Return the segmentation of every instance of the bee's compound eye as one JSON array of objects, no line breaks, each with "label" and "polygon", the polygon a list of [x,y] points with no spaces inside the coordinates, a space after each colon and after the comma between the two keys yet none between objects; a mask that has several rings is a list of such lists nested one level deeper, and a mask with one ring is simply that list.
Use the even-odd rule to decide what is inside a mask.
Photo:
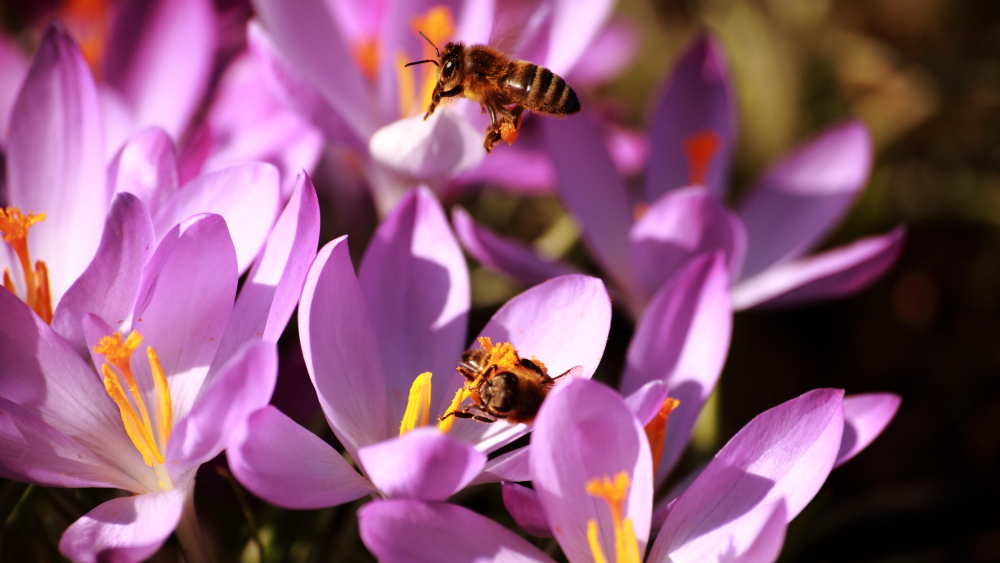
[{"label": "bee's compound eye", "polygon": [[451,74],[453,71],[455,66],[454,61],[447,61],[444,65],[443,69],[443,73],[446,74]]}]

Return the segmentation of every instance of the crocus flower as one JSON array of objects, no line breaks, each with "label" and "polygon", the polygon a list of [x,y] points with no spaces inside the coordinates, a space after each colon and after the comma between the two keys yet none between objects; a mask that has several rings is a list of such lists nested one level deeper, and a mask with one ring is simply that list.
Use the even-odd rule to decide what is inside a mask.
[{"label": "crocus flower", "polygon": [[233,309],[239,273],[236,250],[222,216],[205,213],[177,224],[154,247],[154,225],[140,200],[130,193],[119,193],[114,200],[95,259],[67,293],[67,310],[82,315],[82,329],[91,361],[84,359],[77,350],[12,293],[0,290],[0,406],[3,422],[0,470],[5,477],[51,486],[120,488],[136,494],[103,503],[69,527],[60,541],[60,552],[75,561],[139,561],[151,556],[175,529],[190,560],[205,561],[191,499],[196,469],[222,451],[230,433],[247,414],[267,403],[274,388],[277,362],[275,341],[290,316],[305,270],[312,253],[294,249],[288,243],[316,241],[318,220],[300,220],[307,205],[290,206],[268,244],[241,297],[242,303]]},{"label": "crocus flower", "polygon": [[[832,468],[842,460],[849,434],[844,428],[848,401],[840,390],[818,389],[762,413],[735,435],[677,498],[653,518],[653,460],[643,421],[614,391],[594,381],[574,381],[552,392],[536,419],[530,450],[530,468],[536,501],[536,518],[553,534],[569,561],[613,561],[628,563],[678,561],[707,562],[776,561],[783,543],[786,526],[817,493]],[[366,545],[382,562],[411,561],[553,561],[550,557],[504,527],[465,508],[444,503],[401,499],[373,502],[359,511],[360,532]]]},{"label": "crocus flower", "polygon": [[[369,183],[378,207],[384,215],[413,183],[423,183],[437,189],[463,172],[471,171],[483,161],[483,121],[478,104],[465,102],[440,109],[426,121],[422,120],[437,76],[433,65],[404,68],[406,62],[437,58],[434,50],[417,32],[422,32],[441,49],[449,41],[486,44],[507,10],[494,2],[443,0],[440,4],[305,0],[290,11],[282,1],[254,0],[256,16],[248,31],[248,41],[260,64],[268,69],[276,84],[287,92],[285,99],[326,134],[328,141],[352,148]],[[516,36],[515,54],[567,78],[595,40],[607,40],[609,58],[620,61],[629,44],[618,27],[602,36],[613,2],[600,0],[569,3],[546,0],[524,4],[521,13],[512,8],[510,29]],[[538,168],[514,152],[492,168],[497,173]],[[599,74],[613,66],[596,64],[590,68]],[[512,166],[512,158],[523,160],[524,166]]]},{"label": "crocus flower", "polygon": [[[468,275],[464,258],[438,202],[426,188],[409,193],[380,226],[361,263],[359,276],[355,277],[344,236],[321,249],[308,275],[299,310],[300,339],[306,364],[328,424],[358,469],[332,447],[270,406],[253,414],[226,454],[233,473],[250,490],[271,503],[290,508],[314,508],[347,502],[368,495],[443,500],[473,480],[481,482],[503,478],[507,460],[503,455],[487,463],[484,455],[528,432],[527,424],[487,423],[447,418],[437,429],[422,427],[446,412],[465,381],[455,368],[466,346],[466,320],[469,303]],[[480,333],[497,344],[510,343],[523,358],[537,357],[553,376],[581,365],[581,377],[590,378],[601,358],[610,324],[610,303],[602,283],[594,278],[576,275],[555,279],[524,292],[504,305]],[[454,421],[448,435],[441,433]]]},{"label": "crocus flower", "polygon": [[[865,127],[856,120],[832,127],[773,166],[752,188],[733,212],[722,200],[735,133],[735,113],[722,49],[709,37],[702,37],[683,55],[658,107],[650,129],[650,151],[644,191],[638,201],[631,197],[613,164],[598,131],[586,115],[567,120],[549,120],[544,123],[564,202],[581,223],[583,238],[633,316],[637,317],[659,287],[690,259],[702,252],[720,250],[725,254],[731,280],[733,308],[739,310],[762,305],[779,306],[841,297],[862,289],[883,274],[900,254],[904,233],[902,228],[811,256],[804,256],[829,233],[867,182],[872,160],[871,140]],[[544,261],[524,246],[495,235],[475,225],[464,211],[455,211],[454,222],[464,246],[477,259],[530,285],[557,273],[574,271],[569,265]]]},{"label": "crocus flower", "polygon": [[[54,322],[58,333],[73,340],[79,336],[80,316],[61,320],[58,305],[72,283],[79,279],[97,252],[112,195],[117,192],[130,192],[141,198],[153,220],[155,245],[179,222],[196,213],[211,212],[223,215],[235,245],[239,272],[247,269],[261,250],[279,212],[280,190],[276,168],[266,163],[249,163],[208,174],[180,185],[173,147],[165,131],[150,128],[129,141],[108,167],[105,162],[101,111],[94,79],[74,41],[58,27],[52,25],[46,32],[15,103],[7,140],[6,163],[7,175],[5,208],[0,209],[0,230],[4,235],[0,263],[5,272],[4,286],[30,304],[45,322]],[[68,333],[67,324],[77,327]]]}]

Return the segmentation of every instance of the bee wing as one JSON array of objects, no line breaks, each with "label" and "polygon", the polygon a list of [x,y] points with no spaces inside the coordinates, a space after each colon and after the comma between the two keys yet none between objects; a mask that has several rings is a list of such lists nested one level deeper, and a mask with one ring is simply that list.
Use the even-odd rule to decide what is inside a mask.
[{"label": "bee wing", "polygon": [[576,366],[571,368],[565,372],[553,378],[553,381],[557,381],[563,378],[572,379],[576,379],[584,377],[584,371],[582,366]]},{"label": "bee wing", "polygon": [[536,42],[542,25],[550,14],[552,7],[545,3],[512,0],[498,3],[494,17],[490,38],[487,44],[517,58],[521,58],[520,54],[530,49],[532,43]]}]

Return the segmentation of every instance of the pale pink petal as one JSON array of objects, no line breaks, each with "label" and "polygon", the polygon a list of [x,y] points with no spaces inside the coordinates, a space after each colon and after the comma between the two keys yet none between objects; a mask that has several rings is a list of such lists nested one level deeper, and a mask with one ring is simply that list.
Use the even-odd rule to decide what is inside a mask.
[{"label": "pale pink petal", "polygon": [[[433,373],[431,406],[444,404],[451,400],[461,377],[455,369],[465,345],[470,294],[469,277],[465,259],[438,200],[426,188],[410,191],[378,228],[367,249],[359,269],[359,279],[377,336],[388,387],[390,421],[402,420],[410,387],[417,376],[424,372]],[[456,385],[445,385],[453,380]]]},{"label": "pale pink petal", "polygon": [[216,213],[224,218],[236,249],[240,273],[246,271],[262,247],[277,215],[280,196],[280,187],[277,169],[267,163],[248,163],[201,176],[182,186],[171,200],[164,205],[154,219],[158,241],[176,224],[197,213]]},{"label": "pale pink petal", "polygon": [[537,493],[532,489],[510,482],[502,482],[501,489],[504,505],[510,515],[518,526],[528,534],[538,537],[553,537],[552,531],[546,518],[544,510],[538,499]]},{"label": "pale pink petal", "polygon": [[720,254],[695,259],[670,283],[663,287],[650,304],[638,324],[627,353],[625,370],[619,387],[624,395],[629,395],[649,381],[660,379],[670,388],[670,395],[681,403],[669,416],[663,451],[657,474],[657,483],[663,482],[685,449],[697,418],[705,401],[714,388],[723,367],[728,350],[732,326],[732,315],[728,294],[728,279],[725,264]]},{"label": "pale pink petal", "polygon": [[184,494],[179,488],[159,493],[149,493],[128,497],[115,498],[100,505],[86,514],[67,528],[59,543],[60,553],[78,563],[95,563],[101,561],[112,561],[126,563],[143,561],[153,555],[173,532],[179,523],[183,508]]},{"label": "pale pink petal", "polygon": [[362,290],[354,273],[345,236],[334,240],[320,250],[307,276],[298,313],[299,333],[304,358],[325,415],[338,439],[354,458],[360,446],[376,443],[394,435],[400,421],[390,421],[388,415],[386,384],[376,336]]},{"label": "pale pink petal", "polygon": [[758,306],[774,307],[794,305],[843,297],[864,289],[888,271],[900,256],[905,239],[905,228],[901,226],[885,234],[861,239],[848,245],[796,260],[776,265],[753,277],[742,280],[733,287],[731,293],[733,308],[737,311]]},{"label": "pale pink petal", "polygon": [[129,192],[138,197],[151,215],[155,216],[163,205],[174,195],[178,187],[178,170],[173,144],[166,132],[159,128],[149,128],[136,134],[123,145],[108,167],[108,185],[112,193]]},{"label": "pale pink petal", "polygon": [[773,508],[765,506],[755,511],[755,515],[765,516],[770,508],[770,515],[766,517],[751,545],[746,550],[730,561],[733,563],[773,563],[778,559],[783,546],[788,521],[783,501],[778,501]]},{"label": "pale pink petal", "polygon": [[439,563],[443,562],[482,563],[552,563],[553,560],[523,538],[493,521],[460,506],[444,503],[431,503],[407,499],[371,502],[358,511],[360,534],[366,547],[383,563]]},{"label": "pale pink petal", "polygon": [[531,477],[528,464],[529,452],[529,447],[522,447],[497,456],[488,461],[481,472],[469,485],[507,481],[512,482],[530,481]]},{"label": "pale pink petal", "polygon": [[553,16],[548,38],[549,47],[547,56],[543,65],[559,75],[566,75],[576,64],[585,51],[589,49],[593,41],[610,17],[614,4],[614,0],[553,0]]},{"label": "pale pink petal", "polygon": [[596,86],[612,80],[627,70],[641,45],[639,28],[632,21],[619,17],[615,17],[601,29],[565,78],[573,87]]},{"label": "pale pink petal", "polygon": [[86,268],[97,250],[110,197],[105,187],[105,162],[101,116],[95,85],[90,70],[72,39],[61,28],[52,25],[45,33],[12,111],[6,156],[7,204],[20,207],[23,212],[46,213],[47,220],[32,228],[29,243],[32,260],[44,260],[48,266],[52,299],[56,302],[71,284]]},{"label": "pale pink petal", "polygon": [[256,495],[278,506],[295,509],[314,509],[342,504],[376,492],[375,488],[354,469],[340,454],[324,441],[296,423],[272,406],[267,406],[249,417],[245,431],[226,449],[229,467],[240,482]]},{"label": "pale pink petal", "polygon": [[56,307],[51,326],[83,355],[87,356],[86,345],[81,325],[84,314],[92,313],[98,315],[113,326],[119,326],[129,317],[144,269],[153,252],[153,229],[151,219],[140,201],[129,192],[116,195],[106,219],[104,233],[96,255],[89,266],[66,292]]},{"label": "pale pink petal", "polygon": [[868,394],[851,395],[844,398],[844,410],[845,422],[844,433],[835,467],[844,463],[852,458],[874,441],[892,420],[897,412],[902,399],[897,395],[889,393],[872,393]]},{"label": "pale pink petal", "polygon": [[863,123],[855,120],[829,128],[775,165],[752,187],[739,207],[739,213],[746,226],[751,245],[747,258],[744,277],[754,276],[776,263],[800,257],[820,242],[843,217],[867,182],[872,164],[873,150],[871,137]]},{"label": "pale pink petal", "polygon": [[456,233],[466,251],[479,262],[492,269],[510,276],[527,286],[532,286],[557,276],[578,273],[574,268],[567,264],[544,260],[531,249],[522,243],[496,234],[476,224],[469,214],[458,206],[452,210],[452,219]]},{"label": "pale pink petal", "polygon": [[216,46],[217,18],[211,0],[129,0],[116,4],[117,15],[101,67],[104,79],[126,98],[135,112],[136,128],[154,125],[161,126],[175,139],[179,139],[201,103],[209,81]]}]

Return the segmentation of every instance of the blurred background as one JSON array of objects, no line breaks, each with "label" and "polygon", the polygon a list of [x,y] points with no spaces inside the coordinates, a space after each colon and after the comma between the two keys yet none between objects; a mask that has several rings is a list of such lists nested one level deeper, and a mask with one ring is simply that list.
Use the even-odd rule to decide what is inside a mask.
[{"label": "blurred background", "polygon": [[[827,246],[886,231],[903,221],[910,229],[899,264],[874,286],[849,299],[793,309],[737,313],[732,346],[717,394],[707,410],[684,465],[694,467],[759,412],[816,387],[842,387],[850,393],[891,390],[904,398],[896,419],[869,449],[835,472],[812,504],[793,522],[781,562],[859,561],[874,562],[1000,561],[1000,377],[1000,3],[992,0],[620,0],[616,12],[638,37],[635,57],[614,81],[584,95],[623,125],[642,131],[678,53],[702,30],[711,30],[727,48],[738,96],[740,138],[732,180],[736,195],[774,159],[827,124],[855,115],[872,130],[877,150],[871,183]],[[222,457],[201,468],[196,501],[222,561],[353,561],[371,559],[357,537],[354,504],[320,511],[288,512],[256,500],[229,477]],[[67,525],[115,492],[58,490],[0,481],[0,561],[59,561],[58,538]],[[457,200],[487,226],[589,267],[574,228],[554,195],[518,195],[482,185]],[[283,379],[275,403],[332,440],[321,416],[301,399],[314,393],[302,369],[293,322],[282,341]],[[44,22],[68,15],[67,5],[56,1],[6,0],[0,3],[3,27],[30,50]],[[471,262],[473,286],[472,335],[477,332],[498,306],[524,288]],[[353,252],[359,257],[376,218],[341,217],[328,191],[323,240],[350,231]],[[617,314],[600,376],[612,384],[633,329],[625,316]],[[494,486],[464,491],[458,501],[512,526]],[[216,0],[234,53],[252,8],[235,0]],[[181,555],[172,539],[154,560],[175,562]],[[323,197],[322,164],[314,179]],[[552,542],[537,540],[541,547],[554,550]]]}]

